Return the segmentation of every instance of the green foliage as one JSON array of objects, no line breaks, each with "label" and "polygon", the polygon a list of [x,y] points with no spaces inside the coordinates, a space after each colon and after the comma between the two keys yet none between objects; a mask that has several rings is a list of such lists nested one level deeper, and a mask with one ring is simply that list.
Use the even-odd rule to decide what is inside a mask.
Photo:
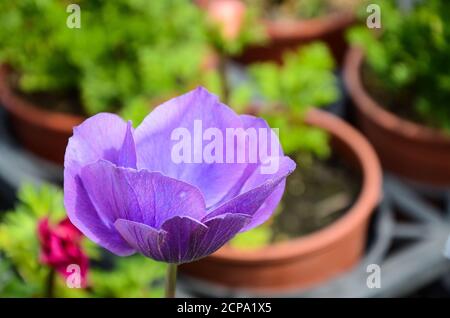
[{"label": "green foliage", "polygon": [[[382,28],[381,33],[377,34],[362,26],[351,30],[349,37],[352,42],[362,47],[366,54],[368,64],[383,85],[383,89],[393,96],[408,95],[412,100],[411,106],[418,116],[428,125],[450,131],[450,109],[448,102],[450,95],[450,1],[430,0],[418,2],[412,11],[404,12],[395,7],[395,2],[382,0],[378,3],[381,8]],[[367,14],[364,10],[361,14],[362,19],[366,20]]]},{"label": "green foliage", "polygon": [[0,297],[29,297],[33,295],[33,293],[30,286],[26,286],[12,270],[12,265],[9,260],[0,256]]},{"label": "green foliage", "polygon": [[295,152],[312,153],[321,158],[326,158],[330,154],[328,134],[323,130],[318,128],[305,125],[301,120],[294,120],[296,119],[287,117],[282,113],[276,113],[272,114],[268,114],[264,116],[272,128],[279,128],[279,137],[285,153],[290,154]]},{"label": "green foliage", "polygon": [[76,90],[80,95],[87,114],[93,114],[102,111],[113,111],[142,98],[149,100],[166,98],[192,87],[197,82],[201,69],[200,65],[206,52],[207,42],[203,12],[189,1],[181,0],[150,1],[146,0],[123,0],[107,1],[79,0],[75,2],[81,6],[81,29],[71,29],[66,26],[66,20],[69,15],[66,11],[67,2],[55,0],[23,0],[19,1],[0,1],[0,10],[2,17],[0,24],[0,61],[10,63],[20,75],[19,88],[26,92],[64,92]]},{"label": "green foliage", "polygon": [[302,122],[306,112],[313,107],[321,107],[335,102],[339,96],[337,85],[337,80],[333,72],[334,66],[334,61],[326,45],[322,43],[313,43],[294,52],[287,53],[284,58],[283,67],[269,62],[252,65],[249,70],[251,79],[250,83],[264,101],[264,106],[262,110],[263,115],[268,121],[271,127],[279,129],[282,146],[286,153],[291,153],[296,151],[311,152],[322,157],[327,156],[329,152],[327,134],[321,130],[307,126]]},{"label": "green foliage", "polygon": [[40,264],[38,259],[39,243],[37,239],[37,220],[47,216],[52,220],[56,220],[65,214],[61,204],[62,200],[62,194],[55,189],[50,187],[44,186],[38,189],[34,189],[30,184],[24,187],[19,194],[19,199],[22,203],[18,205],[15,211],[11,211],[5,215],[0,226],[0,249],[5,255],[9,259],[15,264],[21,264],[16,268],[19,275],[32,286],[37,288],[44,280],[48,270]]},{"label": "green foliage", "polygon": [[[241,85],[237,88],[242,91],[241,100],[242,104],[248,104],[251,96],[248,92],[254,91],[260,93],[262,115],[272,128],[279,128],[279,137],[284,151],[289,154],[300,152],[304,154],[310,154],[323,158],[329,155],[330,151],[326,132],[318,128],[304,125],[304,116],[313,106],[319,107],[331,104],[339,98],[339,92],[336,84],[337,80],[333,72],[334,66],[334,61],[326,45],[322,43],[314,43],[300,49],[295,52],[286,54],[282,66],[271,63],[262,63],[251,66],[249,70],[250,78],[248,82]],[[249,249],[263,247],[271,243],[273,239],[273,234],[270,224],[265,224],[249,231],[238,235],[230,242],[231,246],[241,249]],[[305,161],[299,164],[305,165]],[[280,213],[279,209],[276,213]]]},{"label": "green foliage", "polygon": [[144,119],[150,112],[152,107],[158,106],[155,102],[154,106],[153,104],[156,100],[150,102],[150,101],[142,97],[137,97],[137,98],[130,100],[125,107],[120,110],[120,115],[125,121],[131,120],[134,126],[137,127]]},{"label": "green foliage", "polygon": [[241,249],[254,249],[266,246],[271,242],[272,232],[270,228],[267,224],[264,224],[251,230],[243,233],[239,234],[230,241],[230,246]]},{"label": "green foliage", "polygon": [[[63,195],[61,191],[53,186],[46,185],[38,186],[26,185],[19,191],[19,202],[14,210],[6,213],[1,221],[0,228],[0,297],[39,297],[44,295],[45,283],[49,268],[39,262],[39,244],[37,236],[37,228],[38,220],[47,216],[55,224],[65,217],[65,211],[63,205]],[[92,265],[89,271],[88,281],[91,286],[90,290],[78,289],[71,289],[66,286],[63,278],[58,275],[56,280],[55,297],[163,297],[163,283],[165,264],[158,263],[139,255],[126,258],[114,257],[114,267],[108,271]],[[91,260],[101,260],[102,249],[86,239],[83,242],[83,248]]]},{"label": "green foliage", "polygon": [[[308,19],[320,17],[333,12],[344,10],[353,10],[358,2],[359,0],[348,0],[344,1],[340,0],[260,0],[257,5],[265,11],[269,17],[278,18]],[[256,5],[256,1],[246,0],[249,5]]]},{"label": "green foliage", "polygon": [[248,5],[246,9],[240,30],[236,38],[230,39],[225,39],[222,34],[222,26],[213,22],[209,22],[207,29],[208,41],[216,50],[219,54],[226,55],[239,55],[243,50],[246,47],[253,44],[262,44],[267,40],[264,26],[260,22],[260,12],[258,7],[253,5]]},{"label": "green foliage", "polygon": [[166,269],[166,265],[162,263],[158,263],[139,255],[118,259],[115,267],[113,271],[108,271],[93,269],[91,273],[91,281],[92,285],[95,289],[95,295],[103,297],[131,297],[135,298],[164,297],[164,280]]},{"label": "green foliage", "polygon": [[312,106],[319,106],[326,105],[336,100],[338,93],[336,86],[336,79],[333,73],[334,65],[333,59],[326,45],[322,43],[315,43],[292,53],[290,52],[285,55],[283,68],[271,63],[262,63],[250,68],[250,72],[262,89],[263,96],[270,102],[278,102],[286,105],[293,111],[303,114]]},{"label": "green foliage", "polygon": [[296,11],[301,17],[306,18],[312,18],[317,17],[323,15],[327,13],[327,5],[326,1],[322,0],[308,0],[306,1],[293,1],[297,3],[297,6]]}]

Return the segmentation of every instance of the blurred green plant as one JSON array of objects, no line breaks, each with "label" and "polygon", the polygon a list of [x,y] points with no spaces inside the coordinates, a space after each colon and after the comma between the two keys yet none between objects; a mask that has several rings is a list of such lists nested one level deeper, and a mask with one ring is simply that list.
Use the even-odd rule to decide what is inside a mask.
[{"label": "blurred green plant", "polygon": [[230,246],[241,249],[254,249],[263,247],[268,245],[271,241],[272,236],[272,232],[269,225],[264,224],[246,232],[237,235],[229,242]]},{"label": "blurred green plant", "polygon": [[256,5],[270,17],[277,18],[281,18],[283,17],[308,19],[320,17],[333,12],[345,10],[354,10],[357,3],[361,0],[262,0],[257,3],[254,1],[246,0],[247,3],[252,6]]},{"label": "blurred green plant", "polygon": [[[313,156],[324,160],[330,153],[328,134],[321,129],[309,126],[304,123],[305,115],[311,108],[329,105],[337,100],[340,95],[337,85],[337,79],[333,72],[335,66],[333,58],[328,48],[324,43],[316,42],[285,55],[281,66],[273,63],[262,63],[249,66],[249,80],[238,87],[242,97],[239,102],[248,105],[252,96],[253,92],[257,92],[259,101],[258,106],[260,114],[266,119],[272,128],[278,128],[280,134],[279,138],[285,153],[292,155],[296,153],[302,153],[305,157]],[[259,227],[238,235],[230,242],[231,246],[242,249],[256,248],[265,246],[271,243],[274,238],[269,222]],[[279,208],[273,217],[281,212]],[[301,166],[308,163],[300,162]]]},{"label": "blurred green plant", "polygon": [[2,17],[0,24],[0,61],[11,65],[19,75],[18,88],[25,93],[40,92],[56,92],[63,93],[76,90],[81,98],[85,114],[90,115],[103,111],[117,111],[130,103],[133,109],[124,111],[126,115],[139,117],[143,110],[149,111],[148,101],[165,99],[194,87],[199,81],[203,62],[208,46],[203,12],[189,1],[181,0],[150,1],[146,0],[117,0],[113,1],[83,0],[75,1],[81,6],[81,29],[71,29],[66,26],[66,20],[69,15],[66,11],[67,2],[56,0],[23,0],[19,1],[0,1],[0,10]]},{"label": "blurred green plant", "polygon": [[[438,0],[416,1],[415,6],[410,10],[400,10],[393,1],[380,0],[377,4],[381,7],[382,28],[380,32],[373,32],[364,26],[353,28],[349,33],[349,38],[353,44],[357,45],[364,49],[368,66],[375,75],[384,92],[395,97],[408,96],[408,105],[421,121],[431,126],[450,132],[450,108],[447,103],[450,98],[450,2]],[[365,21],[367,13],[361,9],[360,18]],[[395,105],[385,105],[398,108],[398,101]]]},{"label": "blurred green plant", "polygon": [[207,22],[207,33],[208,41],[217,54],[217,66],[214,72],[209,72],[203,79],[206,87],[211,91],[218,95],[225,104],[229,104],[234,101],[234,92],[229,89],[230,81],[228,77],[227,64],[229,56],[235,56],[241,54],[245,47],[255,44],[263,44],[266,40],[266,32],[262,23],[260,23],[258,9],[254,6],[247,6],[240,0],[231,0],[227,1],[221,0],[210,1],[204,8],[207,12],[208,17]]},{"label": "blurred green plant", "polygon": [[[241,54],[245,47],[254,44],[262,44],[267,40],[266,35],[266,31],[263,24],[260,23],[260,11],[258,6],[251,5],[246,7],[243,14],[242,21],[233,21],[239,25],[237,35],[228,38],[224,36],[223,26],[222,26],[219,21],[209,21],[206,29],[209,43],[214,47],[219,54],[227,56],[232,55],[230,56]],[[234,18],[239,19],[237,11]],[[226,23],[234,23],[231,21],[222,21]]]},{"label": "blurred green plant", "polygon": [[248,92],[257,92],[259,100],[261,114],[273,128],[279,128],[280,138],[285,153],[302,152],[309,152],[320,157],[325,157],[329,154],[328,139],[327,134],[321,130],[304,124],[304,117],[308,110],[314,107],[321,107],[329,105],[338,100],[340,93],[337,86],[337,79],[333,71],[335,66],[333,58],[325,43],[317,42],[291,52],[285,53],[282,66],[268,62],[256,64],[249,67],[249,81],[239,87],[241,97],[237,105],[250,102],[244,100],[252,95]]},{"label": "blurred green plant", "polygon": [[94,297],[108,297],[125,298],[129,297],[136,298],[164,297],[164,286],[166,270],[166,265],[162,263],[158,263],[140,255],[135,255],[127,258],[120,258],[116,257],[116,263],[114,269],[110,271],[93,268],[91,269],[90,278]]},{"label": "blurred green plant", "polygon": [[[0,297],[39,297],[44,295],[45,289],[45,282],[49,268],[39,262],[39,242],[37,236],[37,228],[38,220],[45,217],[49,217],[51,221],[57,222],[65,217],[65,211],[63,205],[63,194],[61,190],[49,185],[35,186],[28,184],[22,187],[18,194],[19,202],[14,210],[7,212],[3,217],[0,224]],[[155,262],[140,255],[125,258],[113,257],[114,263],[112,268],[106,269],[94,265],[89,269],[88,280],[90,288],[86,289],[71,289],[66,286],[63,278],[58,276],[54,293],[56,297],[162,297],[165,268],[164,264]],[[86,238],[83,242],[83,248],[93,263],[101,261],[102,250]]]}]

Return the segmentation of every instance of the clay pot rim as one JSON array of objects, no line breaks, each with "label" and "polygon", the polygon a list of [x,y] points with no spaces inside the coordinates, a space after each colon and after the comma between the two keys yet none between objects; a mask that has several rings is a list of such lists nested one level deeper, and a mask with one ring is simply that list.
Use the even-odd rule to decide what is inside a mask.
[{"label": "clay pot rim", "polygon": [[436,129],[422,125],[400,117],[380,105],[375,99],[371,97],[362,84],[361,74],[360,70],[364,60],[364,54],[362,49],[358,47],[351,47],[345,58],[343,75],[346,87],[350,95],[355,102],[356,107],[379,126],[386,130],[390,131],[395,134],[399,135],[406,139],[413,139],[422,141],[427,143],[447,145],[450,143],[450,137]]},{"label": "clay pot rim", "polygon": [[[45,129],[72,135],[74,127],[79,125],[88,117],[55,111],[46,110],[45,108],[28,101],[16,94],[10,86],[8,82],[8,77],[13,70],[9,65],[4,64],[0,64],[0,101],[4,108],[15,116],[18,117],[34,126],[39,126]],[[217,53],[210,49],[206,53],[200,65],[201,69],[207,71],[211,69],[217,68],[218,63],[218,57]],[[163,102],[169,100],[165,98],[159,103],[150,102],[151,105],[159,105]],[[2,99],[9,100],[9,102],[4,102]]]},{"label": "clay pot rim", "polygon": [[326,129],[333,137],[345,143],[357,158],[361,171],[363,181],[361,190],[356,201],[346,214],[330,225],[318,231],[302,237],[283,242],[275,243],[263,248],[252,250],[241,250],[229,247],[224,247],[208,257],[208,261],[227,263],[233,262],[247,265],[264,264],[271,262],[288,262],[293,258],[305,258],[311,254],[320,253],[325,250],[333,248],[333,245],[367,219],[378,203],[381,197],[382,175],[380,163],[373,148],[360,133],[342,120],[324,111],[313,109],[307,114],[306,123],[312,125]]},{"label": "clay pot rim", "polygon": [[[40,126],[46,129],[56,131],[63,133],[72,133],[73,127],[79,125],[85,118],[82,116],[73,115],[68,113],[57,112],[53,112],[40,107],[33,103],[26,100],[15,93],[8,83],[8,77],[12,70],[7,65],[3,64],[0,67],[0,97],[2,106],[16,117],[18,117],[34,126]],[[7,102],[3,101],[5,100],[10,100]]]},{"label": "clay pot rim", "polygon": [[311,39],[320,37],[334,30],[343,28],[350,25],[356,21],[356,17],[352,11],[339,11],[315,18],[307,19],[281,19],[277,20],[269,19],[263,19],[263,22],[266,28],[267,33],[270,38],[278,40],[303,39]]},{"label": "clay pot rim", "polygon": [[[261,21],[264,25],[269,38],[278,40],[303,39],[311,39],[321,37],[325,34],[329,33],[330,31],[343,28],[356,22],[356,16],[352,10],[342,10],[327,14],[323,16],[307,19],[261,19]],[[208,0],[196,0],[197,5],[204,10],[208,7]]]}]

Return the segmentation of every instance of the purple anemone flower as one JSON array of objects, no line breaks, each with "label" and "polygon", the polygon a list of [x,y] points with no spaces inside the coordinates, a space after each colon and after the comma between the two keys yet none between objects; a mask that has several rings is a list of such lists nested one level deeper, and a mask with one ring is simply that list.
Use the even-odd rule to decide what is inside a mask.
[{"label": "purple anemone flower", "polygon": [[[138,252],[155,260],[179,264],[193,261],[211,254],[240,232],[248,230],[266,221],[279,203],[285,187],[285,179],[295,168],[295,163],[283,154],[277,138],[275,144],[266,144],[264,139],[258,141],[257,150],[249,142],[221,143],[215,144],[224,146],[210,153],[218,160],[199,160],[198,133],[196,125],[201,124],[203,130],[210,128],[216,138],[227,135],[229,129],[270,129],[263,119],[247,115],[238,115],[202,87],[168,101],[153,110],[136,129],[116,115],[107,113],[97,114],[76,127],[66,149],[64,177],[64,198],[66,210],[71,221],[82,233],[99,245],[120,256],[126,256]],[[179,145],[181,139],[174,139],[174,131],[194,133],[193,148],[187,149],[181,155],[193,155],[193,162],[173,160],[175,146]],[[261,173],[267,157],[261,156],[255,161],[241,159],[231,163],[228,158],[234,159],[240,150],[244,151],[246,159],[254,158],[258,149],[265,149],[277,154],[278,168],[272,173]],[[228,159],[221,160],[220,153]]]}]

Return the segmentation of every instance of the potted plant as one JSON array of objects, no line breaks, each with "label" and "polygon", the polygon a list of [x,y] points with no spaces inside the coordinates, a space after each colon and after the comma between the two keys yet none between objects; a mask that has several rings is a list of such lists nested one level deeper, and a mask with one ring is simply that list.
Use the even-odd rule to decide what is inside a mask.
[{"label": "potted plant", "polygon": [[4,17],[0,22],[0,101],[11,117],[12,127],[19,141],[28,149],[40,156],[58,163],[62,163],[67,140],[72,134],[72,128],[83,120],[86,116],[105,111],[121,113],[126,118],[133,119],[135,124],[147,114],[150,103],[165,99],[195,86],[201,81],[203,71],[208,61],[209,54],[201,11],[188,1],[159,1],[139,2],[127,0],[112,1],[80,1],[82,27],[72,29],[66,26],[68,15],[64,2],[53,0],[38,1],[26,0],[16,3],[1,2],[0,9]]},{"label": "potted plant", "polygon": [[[250,45],[242,53],[236,56],[237,60],[245,64],[254,62],[271,60],[281,62],[283,54],[286,50],[294,50],[301,45],[320,40],[326,42],[339,65],[343,60],[347,46],[345,39],[345,30],[355,22],[354,10],[361,0],[275,0],[251,1],[241,0],[246,4],[247,8],[257,13],[265,29],[266,40],[264,44]],[[200,5],[207,7],[215,2],[226,2],[230,0],[197,0]],[[234,20],[230,19],[230,25]]]},{"label": "potted plant", "polygon": [[355,105],[357,121],[361,129],[374,146],[380,157],[382,164],[389,170],[410,180],[436,185],[446,186],[450,185],[450,109],[447,102],[450,96],[449,81],[450,28],[447,22],[450,3],[443,1],[431,0],[417,3],[409,10],[401,10],[388,1],[383,1],[379,4],[383,13],[383,29],[377,34],[363,27],[352,30],[350,36],[355,45],[347,54],[344,76],[346,85]]},{"label": "potted plant", "polygon": [[[149,260],[142,256],[133,256],[126,259],[113,256],[83,237],[65,216],[66,212],[63,205],[63,194],[61,190],[49,185],[35,186],[28,184],[19,189],[19,201],[14,209],[5,213],[0,224],[0,296],[6,297],[162,297],[164,293],[164,283],[165,265]],[[71,276],[74,272],[70,265],[80,265],[80,281],[73,280]]]},{"label": "potted plant", "polygon": [[282,147],[290,157],[296,159],[298,168],[288,179],[285,193],[278,211],[268,224],[239,235],[229,244],[210,256],[197,262],[182,265],[181,269],[184,274],[200,279],[223,285],[248,289],[258,292],[310,287],[330,279],[354,266],[359,260],[364,250],[369,218],[380,198],[381,184],[381,171],[375,153],[369,144],[355,129],[331,114],[311,108],[310,105],[326,105],[337,98],[336,79],[332,71],[335,64],[325,44],[315,44],[285,56],[282,67],[272,63],[266,63],[250,66],[250,79],[247,84],[253,92],[257,92],[260,102],[250,110],[266,117],[271,127],[279,128]]}]

